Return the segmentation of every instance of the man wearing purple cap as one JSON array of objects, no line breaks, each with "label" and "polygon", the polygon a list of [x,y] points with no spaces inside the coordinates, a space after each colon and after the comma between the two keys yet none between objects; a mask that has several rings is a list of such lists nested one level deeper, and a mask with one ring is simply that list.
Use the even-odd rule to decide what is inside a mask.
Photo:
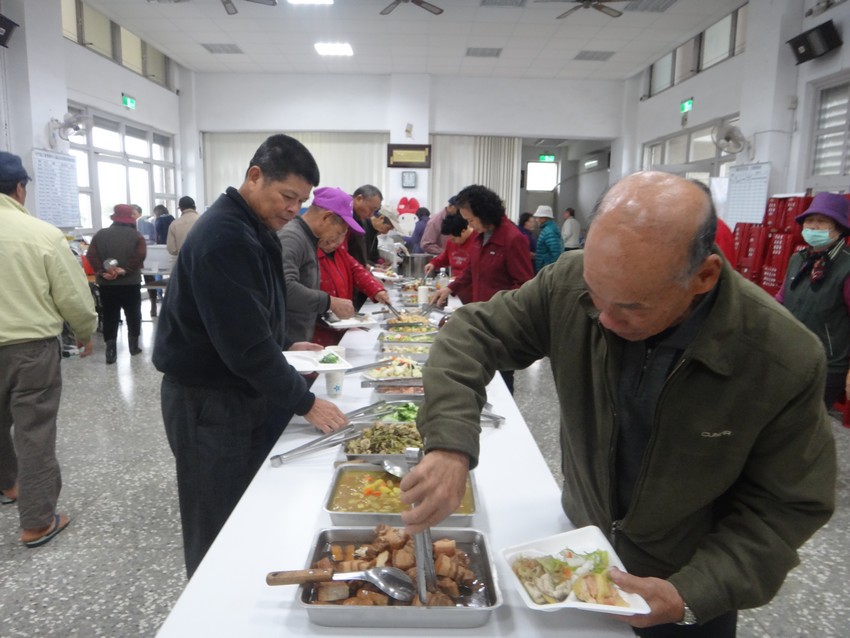
[{"label": "man wearing purple cap", "polygon": [[794,254],[789,263],[784,283],[776,298],[799,320],[820,338],[827,355],[827,368],[824,400],[828,409],[845,395],[850,396],[850,302],[850,253],[844,240],[850,232],[848,213],[850,203],[844,195],[823,192],[816,195],[811,204],[795,221],[803,227],[802,234],[808,248]]},{"label": "man wearing purple cap", "polygon": [[22,533],[20,539],[27,547],[38,547],[50,541],[70,523],[69,517],[56,510],[62,482],[56,451],[57,420],[62,388],[60,335],[65,320],[69,323],[83,349],[81,356],[90,355],[97,317],[84,272],[74,257],[62,232],[57,228],[30,215],[24,206],[29,178],[18,156],[0,152],[0,306],[0,505],[16,504]]},{"label": "man wearing purple cap", "polygon": [[352,196],[337,188],[326,187],[315,190],[312,204],[302,216],[296,218],[279,232],[283,257],[283,271],[286,284],[287,300],[286,329],[288,338],[294,341],[308,341],[312,338],[317,318],[327,312],[331,312],[339,319],[351,318],[355,311],[351,300],[328,295],[320,289],[320,273],[317,255],[318,241],[334,242],[342,238],[347,231],[360,235],[365,232],[354,217]]}]

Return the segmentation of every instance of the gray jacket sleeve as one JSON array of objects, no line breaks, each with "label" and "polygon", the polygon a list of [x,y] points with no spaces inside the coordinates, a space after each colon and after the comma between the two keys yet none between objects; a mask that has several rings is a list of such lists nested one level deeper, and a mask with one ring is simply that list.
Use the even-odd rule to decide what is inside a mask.
[{"label": "gray jacket sleeve", "polygon": [[[315,258],[311,259],[313,248],[311,243],[299,233],[295,232],[289,233],[284,232],[280,236],[283,258],[283,269],[286,286],[287,302],[287,308],[297,309],[299,313],[304,314],[308,313],[317,317],[329,309],[330,302],[330,296],[319,289],[318,265]],[[310,273],[310,266],[315,264],[315,271]],[[310,280],[314,280],[315,287],[310,286]]]}]

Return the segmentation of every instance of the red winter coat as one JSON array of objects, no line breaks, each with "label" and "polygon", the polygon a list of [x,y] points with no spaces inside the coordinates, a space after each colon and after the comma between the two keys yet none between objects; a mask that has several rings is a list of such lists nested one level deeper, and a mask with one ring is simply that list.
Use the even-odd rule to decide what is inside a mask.
[{"label": "red winter coat", "polygon": [[479,235],[473,240],[469,267],[448,286],[455,295],[466,287],[471,286],[471,302],[488,301],[497,291],[515,289],[535,276],[528,255],[529,241],[509,219],[503,218],[502,222],[494,231],[486,245],[482,245],[484,235]]},{"label": "red winter coat", "polygon": [[[344,246],[340,246],[333,254],[327,254],[319,248],[318,253],[318,259],[320,274],[320,289],[334,297],[352,300],[355,288],[373,300],[376,294],[384,290],[380,282],[363,266],[352,257]],[[344,333],[327,327],[323,322],[317,322],[316,330],[313,341],[322,345],[332,345],[338,343]]]}]

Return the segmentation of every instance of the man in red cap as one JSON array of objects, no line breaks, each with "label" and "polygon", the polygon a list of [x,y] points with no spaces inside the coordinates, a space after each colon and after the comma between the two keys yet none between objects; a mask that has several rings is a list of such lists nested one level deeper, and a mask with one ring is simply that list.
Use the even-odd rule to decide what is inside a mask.
[{"label": "man in red cap", "polygon": [[365,231],[355,219],[352,204],[352,197],[339,188],[323,187],[315,190],[312,204],[301,217],[297,217],[279,232],[283,257],[283,267],[287,296],[286,333],[293,342],[312,340],[316,319],[330,310],[339,320],[354,317],[354,306],[350,299],[331,296],[320,289],[320,275],[317,252],[319,241],[334,242],[342,239],[348,231],[361,236]]},{"label": "man in red cap", "polygon": [[10,505],[17,502],[22,542],[32,549],[48,542],[69,525],[69,516],[56,511],[62,481],[55,450],[57,417],[62,389],[60,343],[58,339],[65,321],[69,322],[84,356],[90,355],[97,318],[84,272],[74,257],[62,232],[57,228],[30,215],[24,206],[29,178],[18,156],[0,151],[0,269],[3,273],[3,284],[0,288],[0,505]]},{"label": "man in red cap", "polygon": [[136,229],[136,219],[133,207],[125,203],[114,206],[111,227],[99,230],[93,237],[87,253],[88,261],[96,273],[103,313],[103,334],[106,346],[105,360],[108,365],[117,361],[117,337],[122,309],[126,319],[130,355],[142,353],[139,343],[141,328],[141,272],[146,256],[146,240]]}]

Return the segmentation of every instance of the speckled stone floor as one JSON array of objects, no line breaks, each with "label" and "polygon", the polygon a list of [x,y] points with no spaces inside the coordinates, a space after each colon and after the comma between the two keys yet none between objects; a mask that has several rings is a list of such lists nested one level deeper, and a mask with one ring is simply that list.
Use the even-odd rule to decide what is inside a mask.
[{"label": "speckled stone floor", "polygon": [[[145,320],[142,338],[143,354],[130,358],[123,335],[119,340],[119,359],[115,366],[104,365],[102,343],[93,357],[63,361],[64,389],[59,421],[58,452],[64,478],[59,507],[73,518],[69,528],[43,548],[32,550],[20,545],[16,506],[0,505],[0,638],[154,636],[185,584],[173,460],[165,440],[159,407],[159,374],[151,367],[150,356],[154,324]],[[739,625],[740,638],[850,637],[848,567],[850,552],[850,431],[835,424],[841,467],[838,510],[831,522],[802,549],[803,564],[791,574],[775,601],[764,608],[743,613]],[[518,403],[556,477],[558,477],[557,407],[547,399],[555,396],[547,360],[515,375]]]}]

